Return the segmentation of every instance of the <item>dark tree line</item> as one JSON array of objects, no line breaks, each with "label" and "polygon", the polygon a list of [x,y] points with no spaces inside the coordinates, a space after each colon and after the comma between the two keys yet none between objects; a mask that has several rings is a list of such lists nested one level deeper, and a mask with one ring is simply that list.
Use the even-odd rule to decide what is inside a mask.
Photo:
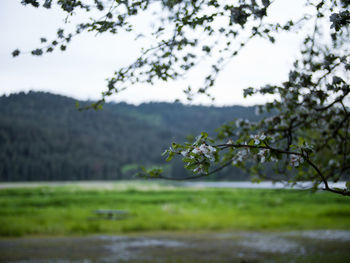
[{"label": "dark tree line", "polygon": [[[180,160],[170,164],[165,162],[161,154],[168,146],[169,141],[182,142],[186,139],[191,139],[189,134],[195,134],[202,130],[207,130],[210,134],[215,135],[212,127],[239,118],[254,120],[261,118],[255,114],[255,107],[243,107],[237,106],[220,108],[199,106],[186,106],[179,103],[172,104],[164,103],[151,103],[134,106],[123,103],[115,104],[106,104],[103,111],[77,111],[74,99],[48,93],[36,92],[29,92],[0,97],[0,181],[71,180],[109,180],[134,178],[137,166],[142,164],[146,167],[162,166],[168,174],[174,177],[180,177],[187,173]],[[209,179],[250,179],[242,171],[233,168],[224,171]]]}]

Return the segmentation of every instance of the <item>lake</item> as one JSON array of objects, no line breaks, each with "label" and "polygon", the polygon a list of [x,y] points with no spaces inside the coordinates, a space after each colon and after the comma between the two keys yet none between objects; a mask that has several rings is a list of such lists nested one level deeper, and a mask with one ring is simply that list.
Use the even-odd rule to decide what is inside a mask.
[{"label": "lake", "polygon": [[[285,182],[278,182],[266,181],[258,183],[254,183],[249,181],[218,181],[214,182],[210,181],[199,181],[195,180],[187,182],[188,181],[179,182],[164,180],[147,180],[139,181],[141,180],[132,181],[73,181],[51,182],[10,182],[8,183],[0,182],[0,189],[5,188],[39,187],[44,186],[65,186],[72,185],[84,188],[95,188],[108,189],[129,187],[134,186],[137,188],[157,187],[157,183],[163,186],[177,186],[195,188],[238,188],[261,189],[281,189],[285,188],[306,189],[312,187],[312,182],[300,182],[296,185],[293,186],[289,185]],[[345,188],[345,182],[330,183],[329,184],[330,187]],[[320,188],[324,187],[321,183]]]}]

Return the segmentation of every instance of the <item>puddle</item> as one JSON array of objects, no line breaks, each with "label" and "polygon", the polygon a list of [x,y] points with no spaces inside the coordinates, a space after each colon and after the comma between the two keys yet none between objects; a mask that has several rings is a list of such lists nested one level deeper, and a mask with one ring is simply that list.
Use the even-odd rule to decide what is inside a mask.
[{"label": "puddle", "polygon": [[245,234],[243,239],[240,243],[240,245],[256,251],[262,252],[279,253],[297,253],[301,254],[305,252],[302,247],[294,241],[291,241],[287,239],[270,234],[251,233],[249,234]]},{"label": "puddle", "polygon": [[103,236],[52,238],[32,238],[4,239],[0,240],[0,262],[21,263],[121,263],[127,262],[132,263],[157,263],[173,262],[186,263],[212,263],[221,262],[237,263],[290,262],[296,263],[307,262],[350,262],[350,231],[332,230],[319,230],[317,231],[271,232],[240,232],[218,233],[181,233],[145,234],[141,236]]},{"label": "puddle", "polygon": [[314,231],[307,231],[291,232],[287,233],[287,235],[294,236],[300,236],[306,238],[318,240],[326,240],[345,241],[350,241],[350,231],[340,230],[318,230]]},{"label": "puddle", "polygon": [[[137,260],[137,259],[141,258],[145,259],[145,249],[156,249],[179,248],[184,247],[185,243],[180,241],[164,239],[155,239],[143,237],[138,238],[116,237],[105,237],[99,237],[103,240],[107,240],[111,241],[111,243],[103,247],[110,251],[110,256],[104,260],[112,262]],[[149,255],[147,259],[151,260],[153,256]]]}]

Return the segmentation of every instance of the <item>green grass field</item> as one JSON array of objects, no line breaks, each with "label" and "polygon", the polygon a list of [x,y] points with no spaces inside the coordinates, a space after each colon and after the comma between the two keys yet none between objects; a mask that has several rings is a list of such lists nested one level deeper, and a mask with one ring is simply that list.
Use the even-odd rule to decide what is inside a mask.
[{"label": "green grass field", "polygon": [[[350,229],[350,198],[323,192],[312,193],[308,191],[294,190],[231,189],[199,189],[164,187],[135,188],[125,187],[115,187],[111,189],[89,189],[73,186],[58,186],[56,187],[18,188],[0,190],[0,236],[5,237],[33,236],[81,235],[106,233],[113,234],[152,231],[204,231],[249,230],[267,231],[318,229]],[[111,220],[100,218],[93,213],[98,209],[113,209],[124,210],[128,212],[128,217],[118,220]]]}]

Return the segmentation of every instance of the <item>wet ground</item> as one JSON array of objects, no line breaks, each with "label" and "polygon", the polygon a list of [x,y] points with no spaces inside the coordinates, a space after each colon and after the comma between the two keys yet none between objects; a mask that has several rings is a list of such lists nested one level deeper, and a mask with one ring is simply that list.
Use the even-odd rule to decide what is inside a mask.
[{"label": "wet ground", "polygon": [[98,262],[105,263],[129,262],[133,263],[146,262],[178,262],[182,263],[203,262],[255,263],[264,262],[315,262],[319,263],[326,262],[350,262],[350,231],[318,230],[320,231],[270,232],[237,232],[215,233],[169,233],[117,236],[62,237],[58,238],[34,238],[0,239],[0,262],[25,263],[88,263]]}]

